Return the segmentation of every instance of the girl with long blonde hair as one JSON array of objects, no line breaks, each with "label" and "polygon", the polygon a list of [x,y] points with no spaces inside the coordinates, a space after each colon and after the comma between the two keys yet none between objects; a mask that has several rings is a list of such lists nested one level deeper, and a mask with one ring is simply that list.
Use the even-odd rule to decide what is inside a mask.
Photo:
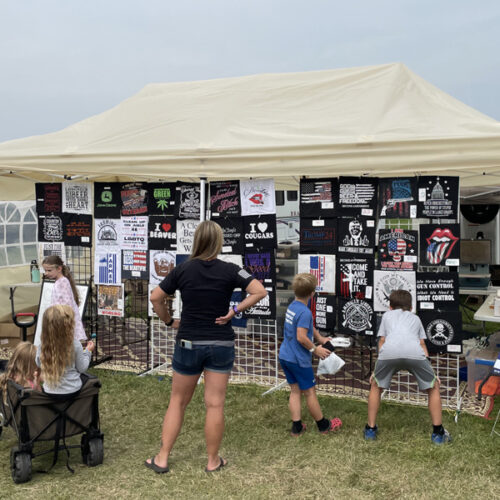
[{"label": "girl with long blonde hair", "polygon": [[26,388],[40,390],[40,370],[36,363],[36,348],[31,342],[20,342],[15,348],[7,366],[6,372],[0,375],[0,389],[6,401],[6,392],[7,382],[9,379]]},{"label": "girl with long blonde hair", "polygon": [[55,282],[51,297],[51,305],[60,304],[65,304],[70,306],[74,313],[75,320],[74,335],[77,340],[87,340],[87,338],[80,315],[79,306],[80,300],[75,282],[69,268],[58,255],[52,255],[45,258],[42,262],[45,279],[55,280]]},{"label": "girl with long blonde hair", "polygon": [[41,344],[38,348],[36,359],[37,365],[41,367],[44,377],[44,383],[43,390],[48,393],[57,394],[70,394],[78,391],[82,385],[80,374],[87,370],[91,359],[91,353],[94,349],[93,341],[89,341],[84,351],[80,342],[74,338],[74,332],[75,322],[74,313],[71,307],[67,305],[53,305],[46,309],[42,322]]}]

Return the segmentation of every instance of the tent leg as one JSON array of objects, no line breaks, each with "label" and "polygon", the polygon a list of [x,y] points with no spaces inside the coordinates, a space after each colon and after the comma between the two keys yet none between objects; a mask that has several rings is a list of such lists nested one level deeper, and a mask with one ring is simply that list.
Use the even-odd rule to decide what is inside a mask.
[{"label": "tent leg", "polygon": [[206,218],[206,202],[205,191],[207,179],[205,177],[201,177],[203,178],[200,178],[200,220],[201,222],[205,220]]},{"label": "tent leg", "polygon": [[287,385],[288,383],[286,380],[282,381],[282,382],[266,391],[261,395],[264,396],[271,393],[276,391]]}]

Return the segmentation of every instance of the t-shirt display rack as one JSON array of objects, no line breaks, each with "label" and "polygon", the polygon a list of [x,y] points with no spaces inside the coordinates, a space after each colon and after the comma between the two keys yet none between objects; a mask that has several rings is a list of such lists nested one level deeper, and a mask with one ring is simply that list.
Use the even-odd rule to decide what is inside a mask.
[{"label": "t-shirt display rack", "polygon": [[[175,332],[164,325],[148,311],[149,294],[148,281],[143,274],[122,279],[125,291],[123,302],[123,317],[103,316],[103,305],[98,296],[97,285],[93,286],[92,300],[89,304],[85,317],[87,331],[98,333],[98,356],[114,356],[110,367],[131,370],[137,373],[154,372],[170,372]],[[281,379],[277,357],[279,343],[276,319],[265,319],[261,317],[248,318],[247,328],[236,327],[236,359],[232,382],[251,382],[275,387]],[[375,358],[375,331],[372,336],[353,336],[355,342],[352,348],[337,350],[346,363],[345,369],[334,377],[323,377],[319,382],[319,389],[330,393],[364,397],[369,387],[368,380]],[[454,399],[458,394],[458,356],[448,355],[433,355],[433,362],[442,381],[444,405],[455,406]],[[75,246],[76,250],[69,251],[67,262],[75,275],[84,274],[87,279],[96,272],[96,265],[92,261],[92,253],[89,248],[80,248]],[[421,404],[425,403],[413,385],[401,374],[386,394],[387,398]],[[106,210],[119,193],[114,183],[99,183],[99,201],[94,193],[94,206],[100,205],[100,210]],[[376,230],[386,228],[415,229],[427,219],[394,219],[378,219]],[[153,193],[153,185],[161,192],[166,183],[128,183],[130,192],[126,201],[127,210],[133,211],[137,208],[136,187],[143,185]],[[236,215],[234,199],[224,193],[232,194],[235,181],[224,181],[228,185],[220,187],[219,206],[226,207]],[[262,262],[254,266],[259,271],[258,279],[272,281],[269,289],[276,291],[276,276],[272,276],[269,265],[265,266],[269,275],[262,273]],[[166,237],[164,229],[170,225],[170,219],[149,227],[148,232],[152,235],[154,230],[160,242]],[[183,194],[187,203],[183,206],[188,216],[193,196],[197,189],[195,183],[187,186]],[[238,232],[238,227],[229,225],[230,236]],[[262,234],[268,233],[268,220],[260,229]],[[114,185],[104,194],[103,184]],[[253,221],[252,231],[257,231],[258,222]],[[103,232],[105,239],[110,234],[107,227]],[[173,201],[163,199],[163,207]],[[253,193],[254,199],[261,203],[261,198]],[[175,264],[163,263],[158,269]],[[39,204],[39,188],[37,188],[37,208]],[[265,265],[275,261],[270,256]],[[249,259],[246,264],[253,265]]]},{"label": "t-shirt display rack", "polygon": [[[235,383],[253,383],[265,386],[276,386],[279,381],[278,348],[278,342],[275,320],[264,320],[254,319],[248,321],[246,328],[234,327],[235,335],[235,360],[230,382]],[[150,369],[143,374],[172,374],[172,361],[175,345],[175,339],[176,331],[165,326],[165,324],[157,318],[151,320]]]},{"label": "t-shirt display rack", "polygon": [[[440,391],[443,406],[457,410],[460,406],[460,383],[459,379],[460,357],[451,353],[437,354],[430,353],[430,359],[436,374],[440,379]],[[428,404],[428,394],[419,390],[416,379],[408,371],[400,371],[393,378],[390,388],[384,391],[382,395],[384,400],[424,406]],[[417,230],[420,224],[427,221],[424,219],[393,219],[379,221],[379,229],[392,228],[390,229]],[[375,363],[377,350],[376,339],[371,339],[370,353],[370,367]],[[441,273],[448,269],[444,266],[432,269],[425,266],[421,266],[422,271]],[[326,392],[329,392],[327,387]]]},{"label": "t-shirt display rack", "polygon": [[[147,316],[148,284],[140,280],[124,280],[123,285],[126,294],[123,305],[124,317],[120,318],[98,314],[98,287],[94,282],[95,262],[92,241],[93,232],[92,195],[91,183],[67,183],[74,184],[66,197],[66,201],[76,213],[65,213],[62,189],[63,183],[38,183],[36,187],[36,200],[39,217],[39,233],[38,231],[40,263],[46,255],[58,254],[68,266],[77,284],[91,283],[91,291],[89,295],[83,321],[87,335],[96,334],[96,343],[97,347],[92,360],[93,365],[104,363],[106,367],[139,372],[146,370],[149,366],[149,320]],[[78,211],[82,206],[86,214],[79,216]]]},{"label": "t-shirt display rack", "polygon": [[[444,290],[438,300],[438,293],[429,294],[428,302],[419,304],[419,309],[427,308],[432,310],[418,312],[422,316],[433,316],[436,336],[452,331],[444,341],[433,344],[429,335],[429,347],[434,364],[443,380],[443,396],[444,404],[451,407],[458,407],[458,356],[452,353],[461,351],[460,324],[458,306],[458,294],[457,272],[450,272],[454,279],[442,280],[441,272],[458,268],[458,244],[453,255],[451,251],[457,240],[453,236],[459,236],[458,224],[445,230],[441,225],[455,223],[458,216],[458,178],[421,177],[423,178],[379,179],[379,201],[376,215],[369,203],[370,191],[369,182],[377,183],[376,179],[365,178],[361,181],[354,180],[347,190],[347,211],[331,212],[335,207],[333,197],[329,198],[325,194],[333,191],[345,179],[303,179],[306,196],[300,196],[301,203],[307,204],[307,217],[315,216],[316,221],[307,220],[307,228],[335,226],[320,219],[330,216],[351,216],[355,203],[351,204],[349,198],[354,201],[357,196],[353,194],[359,190],[359,198],[365,200],[357,206],[356,222],[338,220],[339,235],[328,236],[333,230],[308,230],[303,245],[301,228],[301,252],[305,247],[312,254],[321,254],[322,239],[336,238],[339,250],[337,256],[337,295],[342,293],[341,285],[343,281],[342,267],[354,262],[354,258],[339,258],[341,244],[344,255],[348,252],[366,254],[368,258],[371,253],[368,249],[361,252],[355,246],[370,245],[371,236],[366,230],[370,223],[370,218],[377,218],[377,229],[372,232],[378,236],[381,229],[387,228],[386,248],[379,240],[375,270],[382,269],[381,254],[385,253],[390,262],[387,269],[396,268],[402,260],[406,250],[420,244],[425,257],[420,260],[408,253],[403,267],[417,271],[433,271],[427,277],[430,281],[435,276],[443,287],[452,285],[456,290]],[[360,318],[368,315],[369,305],[364,306],[352,296],[345,304],[340,298],[337,328],[346,324],[351,318],[344,315],[344,307],[347,312],[353,313],[352,330],[359,327],[359,334],[352,335],[355,331],[349,332],[354,341],[354,346],[346,350],[339,350],[339,354],[347,359],[345,368],[334,377],[325,377],[320,380],[320,388],[326,392],[349,395],[361,394],[365,397],[369,386],[368,380],[376,357],[376,329],[361,325]],[[416,385],[408,375],[403,373],[399,375],[383,397],[425,405],[428,397],[419,393]],[[385,288],[396,275],[403,285],[411,283],[411,274],[400,273],[386,273],[378,271],[378,280],[374,280],[372,297],[359,297],[364,300],[375,301],[375,309],[380,310],[380,299],[376,293],[382,291],[387,298],[390,290]],[[423,243],[417,241],[415,232],[426,222],[431,228]],[[455,323],[451,324],[441,319],[442,314],[454,316]],[[390,234],[391,229],[410,229],[407,234]],[[440,308],[453,303],[457,310],[448,313]],[[413,295],[417,284],[421,282],[420,273],[413,277]],[[450,353],[436,355],[431,353],[441,352],[446,348]],[[423,265],[427,259],[431,260],[429,269]],[[352,384],[349,391],[346,386],[346,379]],[[325,304],[323,300],[321,312],[325,315]],[[340,201],[342,199],[342,189],[338,189]],[[317,202],[315,210],[311,210],[314,206],[314,197]],[[442,261],[444,254],[450,261]],[[317,270],[317,256],[313,267]],[[436,266],[441,261],[446,267]],[[363,291],[360,285],[356,292]],[[358,279],[357,284],[362,283],[363,279]],[[445,324],[453,328],[446,330]],[[321,320],[328,323],[328,317]],[[324,254],[331,253],[325,248]],[[385,282],[379,280],[389,277]],[[456,337],[456,342],[449,341]]]}]

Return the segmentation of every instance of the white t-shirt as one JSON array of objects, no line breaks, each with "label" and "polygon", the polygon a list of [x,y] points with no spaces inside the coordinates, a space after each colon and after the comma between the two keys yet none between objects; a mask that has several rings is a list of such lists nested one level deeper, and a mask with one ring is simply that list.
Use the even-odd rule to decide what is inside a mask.
[{"label": "white t-shirt", "polygon": [[240,180],[240,190],[241,208],[242,216],[252,215],[275,214],[276,210],[274,179],[249,179],[249,180]]},{"label": "white t-shirt", "polygon": [[385,341],[380,350],[378,359],[394,359],[398,358],[421,359],[425,359],[425,352],[420,344],[420,340],[427,338],[421,321],[419,317],[409,311],[405,311],[401,309],[389,310],[383,315],[377,335],[379,337],[385,337]]}]

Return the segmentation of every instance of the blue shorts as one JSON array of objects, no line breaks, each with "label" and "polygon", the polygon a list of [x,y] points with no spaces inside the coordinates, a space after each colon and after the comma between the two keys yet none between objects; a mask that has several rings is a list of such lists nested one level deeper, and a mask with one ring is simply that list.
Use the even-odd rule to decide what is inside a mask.
[{"label": "blue shorts", "polygon": [[280,359],[278,359],[285,374],[287,382],[290,384],[298,384],[299,388],[303,391],[315,386],[315,379],[313,370],[312,366],[308,367],[302,367],[295,363],[290,362]]},{"label": "blue shorts", "polygon": [[234,364],[235,352],[234,346],[230,347],[226,346],[210,345],[199,345],[193,344],[192,349],[185,348],[176,343],[172,362],[173,370],[178,373],[184,375],[199,375],[205,370],[221,373],[230,373]]}]

